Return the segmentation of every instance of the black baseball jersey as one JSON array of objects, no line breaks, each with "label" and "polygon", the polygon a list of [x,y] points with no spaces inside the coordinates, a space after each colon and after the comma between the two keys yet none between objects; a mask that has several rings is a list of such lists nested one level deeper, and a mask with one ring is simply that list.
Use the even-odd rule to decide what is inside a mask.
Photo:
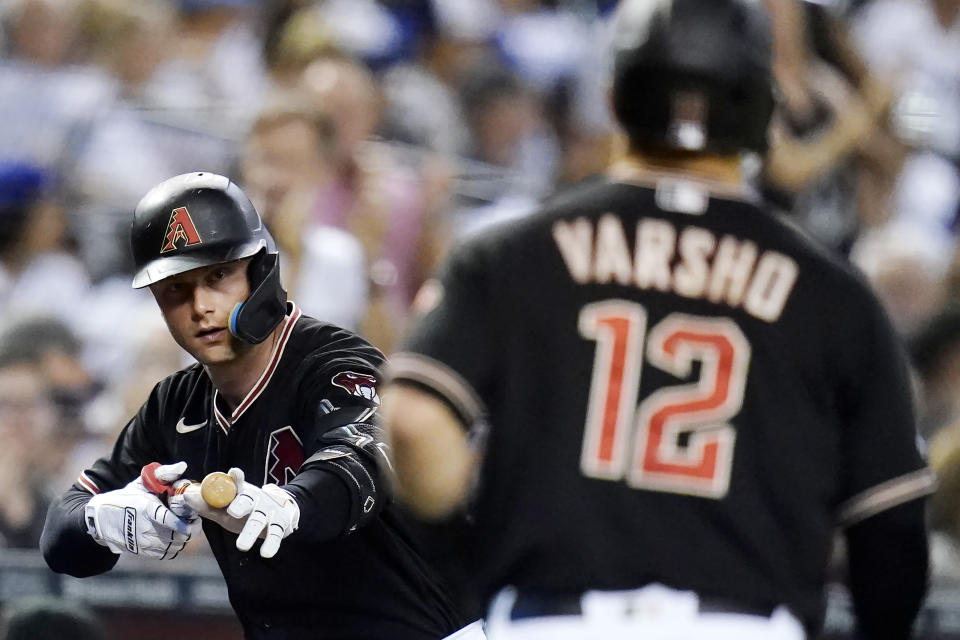
[{"label": "black baseball jersey", "polygon": [[[302,512],[299,529],[284,541],[275,557],[266,560],[258,555],[259,542],[247,553],[235,549],[236,535],[205,519],[203,529],[228,585],[230,599],[248,638],[373,640],[387,638],[424,640],[442,638],[458,628],[460,621],[392,506],[374,504],[386,500],[382,490],[371,493],[355,507],[343,531],[329,530],[322,505],[308,502],[326,497],[297,490],[298,472],[324,463],[314,461],[323,441],[344,425],[367,422],[377,406],[375,373],[383,358],[375,348],[351,333],[305,316],[291,304],[269,366],[251,392],[232,412],[226,408],[201,365],[194,365],[163,380],[120,436],[113,451],[83,473],[46,525],[76,557],[69,572],[83,576],[109,569],[117,559],[83,532],[80,536],[83,506],[92,494],[126,486],[149,461],[189,463],[184,477],[200,479],[212,471],[241,467],[248,483],[286,485],[300,500]],[[353,476],[378,473],[372,464],[361,470],[329,466],[330,499],[349,491],[346,485],[353,479],[358,487],[370,480]],[[354,432],[336,446],[364,437]],[[320,517],[304,521],[308,509]]]},{"label": "black baseball jersey", "polygon": [[834,530],[930,492],[932,480],[918,452],[905,361],[883,310],[858,275],[773,217],[749,196],[679,177],[662,176],[646,182],[599,181],[560,196],[536,214],[466,241],[450,258],[440,282],[420,297],[433,302],[389,367],[394,380],[438,393],[468,426],[487,423],[486,452],[472,509],[483,561],[476,571],[486,597],[505,585],[544,592],[635,588],[654,582],[759,606],[786,604],[813,629],[821,621],[826,567]]}]

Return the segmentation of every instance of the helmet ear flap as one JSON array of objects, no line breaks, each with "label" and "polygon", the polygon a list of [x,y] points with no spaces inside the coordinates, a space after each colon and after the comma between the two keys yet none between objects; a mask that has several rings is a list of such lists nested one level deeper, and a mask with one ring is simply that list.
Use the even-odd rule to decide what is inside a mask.
[{"label": "helmet ear flap", "polygon": [[230,332],[239,339],[252,344],[262,343],[282,320],[286,312],[287,293],[283,288],[280,281],[278,254],[262,251],[253,258],[248,266],[248,276],[251,288],[251,292],[246,301],[237,305],[232,311],[228,325]]}]

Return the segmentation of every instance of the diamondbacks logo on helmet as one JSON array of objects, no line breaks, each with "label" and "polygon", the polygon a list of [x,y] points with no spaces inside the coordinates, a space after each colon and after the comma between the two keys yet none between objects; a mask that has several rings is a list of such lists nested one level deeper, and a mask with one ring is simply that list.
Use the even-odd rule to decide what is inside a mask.
[{"label": "diamondbacks logo on helmet", "polygon": [[339,373],[332,378],[332,382],[334,385],[344,389],[352,395],[364,398],[370,400],[379,405],[380,401],[377,391],[377,381],[375,377],[371,375],[358,373],[349,371]]},{"label": "diamondbacks logo on helmet", "polygon": [[292,480],[304,462],[302,443],[292,427],[287,426],[270,433],[267,445],[267,453],[264,480],[278,484],[285,484]]},{"label": "diamondbacks logo on helmet", "polygon": [[178,207],[171,212],[165,237],[165,242],[159,253],[164,253],[178,249],[177,243],[181,241],[185,241],[181,248],[201,244],[203,242],[198,232],[186,207]]}]

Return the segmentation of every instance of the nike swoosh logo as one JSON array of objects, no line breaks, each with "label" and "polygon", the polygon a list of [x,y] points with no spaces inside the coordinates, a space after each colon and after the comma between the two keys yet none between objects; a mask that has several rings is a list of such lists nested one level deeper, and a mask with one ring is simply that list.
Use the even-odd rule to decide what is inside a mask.
[{"label": "nike swoosh logo", "polygon": [[181,418],[176,426],[176,431],[181,434],[186,434],[206,426],[206,422],[190,425],[185,424],[185,419]]}]

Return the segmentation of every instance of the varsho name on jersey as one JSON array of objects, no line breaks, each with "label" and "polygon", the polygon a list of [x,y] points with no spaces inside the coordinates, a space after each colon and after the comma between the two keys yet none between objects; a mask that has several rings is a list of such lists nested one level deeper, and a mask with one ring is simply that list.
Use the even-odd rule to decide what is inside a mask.
[{"label": "varsho name on jersey", "polygon": [[798,265],[791,257],[772,250],[760,251],[754,242],[727,234],[718,239],[711,230],[689,225],[678,233],[674,225],[662,219],[644,218],[637,223],[636,238],[632,252],[621,219],[610,212],[594,220],[585,217],[558,221],[553,225],[552,234],[572,279],[578,283],[618,284],[673,293],[690,298],[702,298],[714,303],[742,309],[750,315],[766,322],[775,322],[781,314],[798,276]]}]

